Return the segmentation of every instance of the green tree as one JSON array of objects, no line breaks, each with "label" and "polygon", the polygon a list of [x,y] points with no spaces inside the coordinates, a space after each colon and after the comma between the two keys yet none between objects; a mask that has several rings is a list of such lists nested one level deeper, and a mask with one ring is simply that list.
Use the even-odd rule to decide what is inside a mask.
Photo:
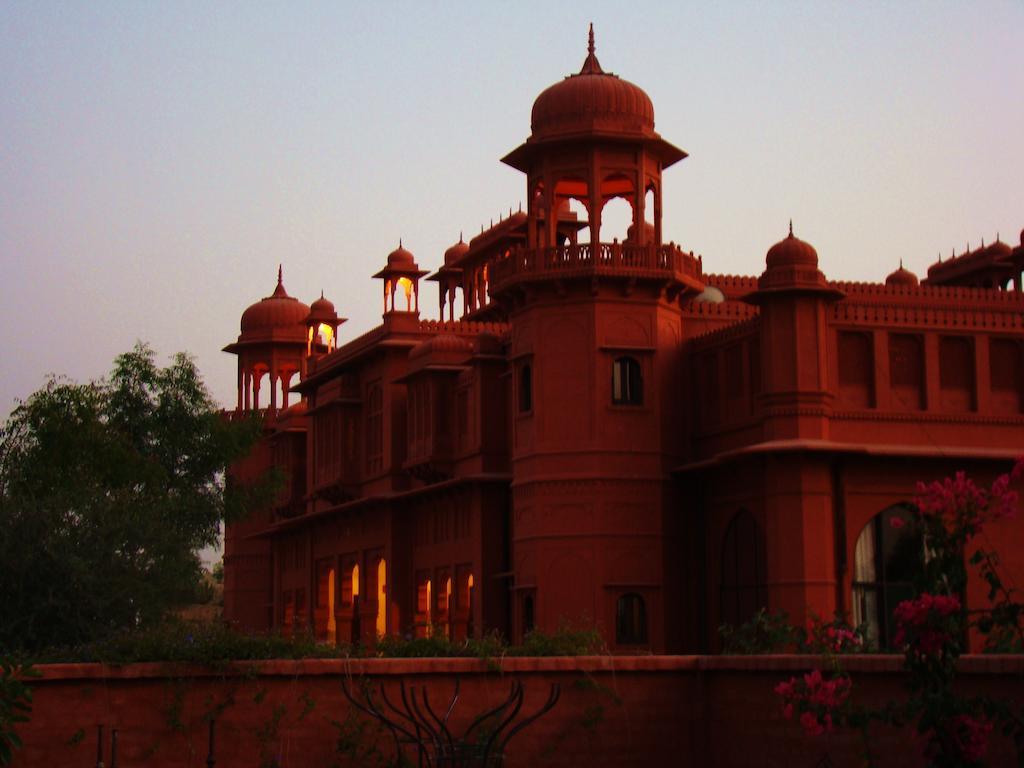
[{"label": "green tree", "polygon": [[90,641],[113,631],[151,624],[191,597],[202,573],[196,550],[215,543],[223,520],[237,519],[266,498],[267,489],[226,483],[226,467],[248,453],[261,431],[256,419],[228,420],[219,413],[189,356],[179,353],[166,368],[157,367],[153,350],[141,343],[116,359],[109,380],[82,385],[55,378],[17,407],[0,432],[0,626],[0,648],[25,650]]}]

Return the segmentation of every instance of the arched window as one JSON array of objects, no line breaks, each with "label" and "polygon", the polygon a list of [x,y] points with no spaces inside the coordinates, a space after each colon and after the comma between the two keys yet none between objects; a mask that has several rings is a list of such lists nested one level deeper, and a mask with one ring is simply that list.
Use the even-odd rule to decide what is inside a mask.
[{"label": "arched window", "polygon": [[642,376],[640,364],[635,358],[624,356],[615,359],[613,363],[612,380],[612,403],[619,405],[639,405],[643,403]]},{"label": "arched window", "polygon": [[636,593],[626,593],[618,598],[616,612],[616,641],[617,645],[646,644],[648,635],[645,602],[642,596]]},{"label": "arched window", "polygon": [[382,558],[378,561],[377,572],[377,611],[375,631],[378,637],[383,637],[386,633],[387,599],[387,595],[386,572],[387,574],[386,560]]},{"label": "arched window", "polygon": [[358,564],[353,564],[350,572],[351,606],[351,632],[350,639],[353,644],[359,643],[362,639],[361,630],[360,602],[359,598],[360,592],[360,570]]},{"label": "arched window", "polygon": [[327,639],[329,644],[335,644],[337,636],[336,617],[335,613],[336,607],[336,575],[335,570],[331,568],[328,575],[328,603],[327,608],[328,612],[327,621]]},{"label": "arched window", "polygon": [[763,534],[758,522],[749,511],[742,509],[734,515],[727,528],[723,539],[720,589],[721,623],[737,627],[746,622],[761,608],[767,606],[765,558],[765,548]]},{"label": "arched window", "polygon": [[532,410],[532,367],[528,364],[523,364],[520,370],[519,383],[519,412],[528,412]]},{"label": "arched window", "polygon": [[923,563],[923,541],[908,532],[909,526],[891,523],[895,519],[908,523],[913,512],[906,505],[896,505],[888,508],[870,520],[859,535],[855,545],[852,590],[853,619],[855,625],[865,625],[868,642],[882,650],[890,647],[895,629],[893,614],[898,603],[914,597],[913,580]]}]

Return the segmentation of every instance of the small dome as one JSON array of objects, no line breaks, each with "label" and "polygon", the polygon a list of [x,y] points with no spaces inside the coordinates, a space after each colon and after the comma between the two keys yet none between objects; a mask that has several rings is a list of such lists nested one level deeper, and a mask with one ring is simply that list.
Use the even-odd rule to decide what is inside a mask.
[{"label": "small dome", "polygon": [[650,98],[641,88],[602,70],[594,52],[593,28],[591,24],[587,57],[579,73],[568,77],[544,90],[534,102],[531,118],[531,127],[534,138],[545,138],[562,135],[594,132],[652,136],[654,131],[654,109]]},{"label": "small dome", "polygon": [[904,268],[901,260],[899,268],[887,276],[885,282],[886,285],[905,286],[918,286],[919,282],[918,277],[912,272]]},{"label": "small dome", "polygon": [[399,247],[388,255],[387,261],[388,267],[403,269],[416,269],[414,257],[412,253],[403,247],[400,240]]},{"label": "small dome", "polygon": [[307,323],[318,322],[333,322],[338,320],[335,306],[330,300],[326,299],[322,293],[320,298],[315,300],[310,306],[310,310],[306,321]]},{"label": "small dome", "polygon": [[460,233],[460,240],[445,251],[444,256],[444,265],[449,266],[456,262],[469,251],[469,245],[465,243]]},{"label": "small dome", "polygon": [[273,335],[277,337],[294,335],[296,340],[305,341],[305,330],[304,323],[310,309],[307,305],[288,295],[283,285],[281,269],[279,267],[278,282],[273,294],[249,306],[242,315],[240,324],[241,336],[262,336]]},{"label": "small dome", "polygon": [[692,300],[696,303],[700,303],[719,304],[725,302],[725,297],[723,292],[719,288],[709,285],[699,294]]},{"label": "small dome", "polygon": [[804,266],[817,268],[818,262],[818,256],[816,250],[809,244],[795,237],[792,231],[792,224],[790,224],[789,235],[784,239],[770,248],[766,256],[766,265],[769,269],[775,267]]}]

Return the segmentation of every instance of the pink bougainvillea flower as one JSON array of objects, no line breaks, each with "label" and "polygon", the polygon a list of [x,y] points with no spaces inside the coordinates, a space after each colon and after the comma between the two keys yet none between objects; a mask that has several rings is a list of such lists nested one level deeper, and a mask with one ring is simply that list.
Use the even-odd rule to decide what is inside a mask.
[{"label": "pink bougainvillea flower", "polygon": [[801,725],[807,735],[816,736],[823,733],[825,729],[812,712],[806,711],[801,715],[800,720]]}]

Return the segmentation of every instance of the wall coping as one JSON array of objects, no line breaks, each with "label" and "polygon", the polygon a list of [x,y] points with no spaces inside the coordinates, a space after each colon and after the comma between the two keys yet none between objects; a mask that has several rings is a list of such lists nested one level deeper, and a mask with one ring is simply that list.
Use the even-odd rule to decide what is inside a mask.
[{"label": "wall coping", "polygon": [[[788,654],[745,656],[663,656],[495,657],[490,659],[454,658],[324,659],[244,661],[232,662],[222,668],[183,662],[151,662],[116,665],[100,663],[70,663],[37,665],[40,676],[31,684],[83,680],[136,680],[186,676],[214,678],[228,676],[290,677],[313,676],[370,675],[375,676],[530,673],[653,673],[750,672],[790,674],[824,666],[823,657],[815,655]],[[972,675],[1024,675],[1024,655],[994,655],[964,655],[958,665],[960,673]],[[842,667],[849,672],[887,674],[901,671],[902,655],[845,655],[841,660]]]}]

